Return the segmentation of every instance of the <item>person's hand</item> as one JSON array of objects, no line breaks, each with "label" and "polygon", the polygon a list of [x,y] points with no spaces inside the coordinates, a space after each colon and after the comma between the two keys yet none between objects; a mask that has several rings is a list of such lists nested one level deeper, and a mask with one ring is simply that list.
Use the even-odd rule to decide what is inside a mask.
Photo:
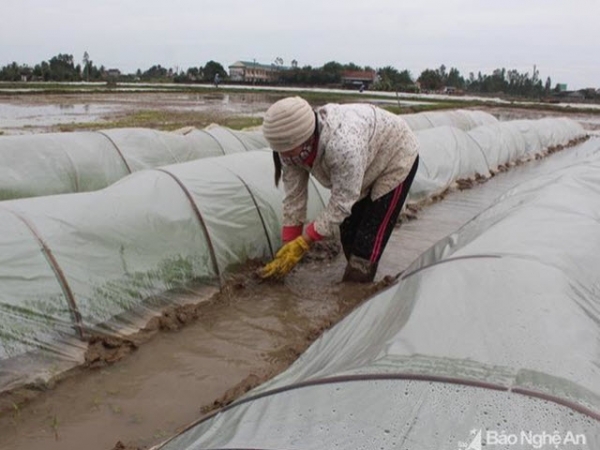
[{"label": "person's hand", "polygon": [[302,236],[300,236],[285,244],[277,253],[274,259],[260,270],[259,269],[258,275],[262,278],[280,278],[285,276],[294,268],[304,255],[310,249],[310,244],[306,238]]}]

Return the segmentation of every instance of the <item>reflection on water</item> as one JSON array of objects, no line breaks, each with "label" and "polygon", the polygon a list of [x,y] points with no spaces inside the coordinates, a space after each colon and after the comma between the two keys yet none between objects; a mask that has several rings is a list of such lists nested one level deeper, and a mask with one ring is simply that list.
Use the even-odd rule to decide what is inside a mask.
[{"label": "reflection on water", "polygon": [[63,103],[43,105],[12,104],[0,102],[0,130],[4,131],[8,134],[17,134],[34,132],[41,128],[68,123],[72,123],[93,122],[102,120],[102,116],[115,112],[118,109],[114,106],[98,104],[75,104]]},{"label": "reflection on water", "polygon": [[[226,92],[212,91],[204,93],[139,93],[123,92],[112,94],[85,94],[74,96],[66,95],[0,96],[0,132],[7,134],[28,134],[49,131],[49,128],[63,124],[84,123],[97,123],[111,120],[115,115],[152,110],[194,112],[206,112],[223,117],[234,116],[254,116],[261,117],[271,104],[288,95],[297,95],[293,93],[256,92]],[[398,100],[384,99],[368,99],[372,103],[390,102],[396,104]],[[348,97],[348,101],[356,101],[356,97]],[[313,103],[315,107],[321,103]]]},{"label": "reflection on water", "polygon": [[73,97],[56,95],[0,97],[0,130],[7,134],[26,134],[47,131],[49,127],[70,123],[85,123],[106,121],[117,114],[146,110],[192,111],[216,113],[222,116],[241,115],[261,115],[273,102],[282,97],[282,94],[256,93],[229,93],[212,92],[208,93],[120,93],[112,95],[81,95],[74,99]]}]

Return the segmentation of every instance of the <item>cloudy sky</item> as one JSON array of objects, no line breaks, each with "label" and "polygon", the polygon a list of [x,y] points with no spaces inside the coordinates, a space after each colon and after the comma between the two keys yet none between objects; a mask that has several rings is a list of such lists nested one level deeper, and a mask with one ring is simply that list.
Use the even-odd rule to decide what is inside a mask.
[{"label": "cloudy sky", "polygon": [[0,18],[0,66],[15,62],[33,65],[61,53],[71,54],[80,63],[86,50],[96,65],[131,72],[158,64],[164,67],[185,69],[204,65],[209,60],[219,61],[225,68],[237,60],[249,60],[269,64],[280,56],[287,65],[294,59],[301,65],[321,66],[331,60],[377,68],[390,65],[400,70],[409,69],[415,78],[426,68],[457,67],[465,78],[471,72],[489,74],[496,68],[516,69],[531,74],[535,64],[544,83],[549,76],[553,86],[558,82],[568,84],[569,89],[600,86],[600,0],[410,0],[211,0],[19,0],[3,2]]}]

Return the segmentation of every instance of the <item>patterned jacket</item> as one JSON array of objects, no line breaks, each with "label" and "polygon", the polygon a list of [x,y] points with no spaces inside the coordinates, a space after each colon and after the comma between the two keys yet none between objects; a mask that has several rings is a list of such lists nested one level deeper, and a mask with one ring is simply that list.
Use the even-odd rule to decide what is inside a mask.
[{"label": "patterned jacket", "polygon": [[417,156],[419,141],[401,117],[371,105],[365,104],[329,104],[317,109],[319,139],[316,157],[311,167],[284,165],[282,175],[285,194],[283,205],[283,227],[299,227],[306,221],[309,173],[325,187],[331,189],[331,195],[328,205],[319,215],[312,226],[320,236],[331,236],[344,219],[350,215],[352,205],[369,194],[374,201],[397,187],[407,176]]}]

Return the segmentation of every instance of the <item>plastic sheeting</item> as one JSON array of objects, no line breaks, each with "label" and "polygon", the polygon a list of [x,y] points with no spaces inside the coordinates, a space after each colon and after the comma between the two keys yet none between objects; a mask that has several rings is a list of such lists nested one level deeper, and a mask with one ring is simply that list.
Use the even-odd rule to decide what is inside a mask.
[{"label": "plastic sheeting", "polygon": [[140,128],[112,129],[94,132],[58,133],[0,137],[0,200],[76,192],[85,192],[101,189],[136,171],[208,157],[264,148],[268,145],[259,131],[238,131],[220,127],[212,127],[202,130],[194,130],[185,135]]},{"label": "plastic sheeting", "polygon": [[466,131],[479,126],[490,125],[498,123],[498,120],[492,115],[483,111],[473,110],[450,110],[448,111],[437,111],[408,114],[401,116],[408,124],[413,131],[428,129],[443,126],[451,126]]},{"label": "plastic sheeting", "polygon": [[596,269],[600,261],[600,174],[600,141],[596,140],[596,156],[522,184],[504,194],[487,210],[427,251],[405,272],[398,284],[368,301],[314,343],[288,370],[159,448],[166,450],[257,448],[266,449],[369,448],[433,449],[530,448],[592,449],[600,447],[600,275]]},{"label": "plastic sheeting", "polygon": [[[6,201],[0,205],[2,261],[0,267],[0,388],[6,388],[22,375],[16,366],[25,364],[22,357],[12,367],[7,361],[40,349],[58,359],[72,360],[77,338],[98,332],[118,335],[123,329],[130,329],[138,317],[165,305],[153,303],[167,290],[183,287],[191,281],[199,279],[214,280],[231,266],[255,258],[271,257],[280,244],[282,192],[274,188],[271,154],[264,152],[249,152],[138,172],[103,190],[94,192]],[[311,183],[308,216],[314,219],[328,198],[328,191]]]},{"label": "plastic sheeting", "polygon": [[[56,133],[36,135],[10,136],[0,137],[0,200],[49,195],[64,193],[93,191],[106,187],[129,174],[141,170],[213,156],[266,148],[268,144],[260,131],[238,131],[216,126],[202,130],[194,129],[185,134],[165,132],[142,128],[112,129],[94,132]],[[481,125],[498,122],[493,116],[482,111],[456,110],[411,114],[402,116],[414,130],[446,125],[453,126],[465,130]]]},{"label": "plastic sheeting", "polygon": [[[81,357],[82,337],[98,332],[118,335],[123,330],[130,331],[142,318],[164,306],[160,294],[198,279],[213,280],[229,268],[250,258],[267,258],[279,245],[282,193],[273,187],[273,167],[270,152],[257,151],[200,160],[153,170],[138,171],[101,191],[6,201],[0,204],[1,232],[0,298],[0,391],[21,381],[32,371],[24,371],[30,356],[38,361],[40,353],[54,361],[76,361]],[[439,148],[422,140],[421,152],[426,163],[420,166],[415,183],[420,194],[427,189],[433,195],[439,183],[430,183],[431,188],[423,187],[420,180],[462,175],[461,168],[470,159],[465,156],[455,172],[456,158],[442,158]],[[329,192],[317,184],[311,184],[309,218],[314,218],[328,200]],[[448,131],[440,127],[440,142],[447,141]],[[427,171],[427,177],[420,175],[421,170]]]},{"label": "plastic sheeting", "polygon": [[539,120],[525,120],[502,122],[478,127],[468,131],[463,131],[455,127],[443,126],[416,132],[420,145],[420,158],[419,169],[410,192],[410,200],[417,202],[447,189],[458,179],[473,179],[479,176],[486,178],[501,165],[529,159],[550,148],[565,145],[586,135],[585,130],[575,121],[564,118],[548,118]]}]

